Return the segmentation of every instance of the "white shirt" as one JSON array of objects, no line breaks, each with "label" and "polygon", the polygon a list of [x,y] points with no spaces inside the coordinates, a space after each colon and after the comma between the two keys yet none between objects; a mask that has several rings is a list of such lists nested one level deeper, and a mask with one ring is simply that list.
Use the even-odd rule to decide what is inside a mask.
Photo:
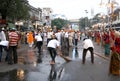
[{"label": "white shirt", "polygon": [[35,36],[35,39],[38,41],[42,41],[42,39],[41,34],[40,36],[39,34]]},{"label": "white shirt", "polygon": [[1,31],[0,34],[0,38],[1,42],[0,40],[0,45],[7,46],[8,46],[8,42],[9,43],[6,39],[6,37],[4,31]]},{"label": "white shirt", "polygon": [[61,32],[59,32],[55,34],[59,42],[61,41]]},{"label": "white shirt", "polygon": [[1,40],[0,45],[4,46],[8,46],[9,42],[10,41],[2,41]]},{"label": "white shirt", "polygon": [[47,32],[47,38],[51,38],[51,37],[53,34],[53,32]]},{"label": "white shirt", "polygon": [[1,41],[6,41],[6,37],[4,31],[1,31],[0,33],[0,37]]},{"label": "white shirt", "polygon": [[69,37],[69,33],[67,31],[65,34],[65,38],[68,38]]},{"label": "white shirt", "polygon": [[85,39],[83,42],[83,48],[86,49],[90,47],[93,47],[94,48],[93,42],[89,39]]},{"label": "white shirt", "polygon": [[58,40],[54,39],[53,39],[49,41],[47,47],[50,47],[55,48],[59,46],[60,46],[60,44]]}]

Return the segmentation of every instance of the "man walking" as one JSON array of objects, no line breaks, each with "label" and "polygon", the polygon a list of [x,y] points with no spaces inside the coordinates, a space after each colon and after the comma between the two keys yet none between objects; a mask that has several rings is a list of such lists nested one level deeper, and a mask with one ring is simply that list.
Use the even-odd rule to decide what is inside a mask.
[{"label": "man walking", "polygon": [[40,56],[41,53],[41,49],[43,42],[42,35],[41,37],[41,32],[39,30],[35,36],[36,44],[37,49],[38,47],[38,52]]},{"label": "man walking", "polygon": [[73,39],[75,47],[76,46],[77,48],[78,40],[80,39],[77,31],[75,31]]},{"label": "man walking", "polygon": [[55,64],[55,60],[57,53],[56,48],[57,50],[57,46],[60,50],[60,44],[58,40],[56,40],[56,36],[54,35],[52,35],[52,38],[48,43],[47,47],[50,54],[51,58],[52,59],[51,64]]},{"label": "man walking", "polygon": [[93,65],[94,61],[94,50],[93,41],[92,43],[91,39],[88,38],[84,38],[83,41],[83,50],[82,63],[85,64],[85,59],[87,51],[89,50],[91,54],[91,62]]}]

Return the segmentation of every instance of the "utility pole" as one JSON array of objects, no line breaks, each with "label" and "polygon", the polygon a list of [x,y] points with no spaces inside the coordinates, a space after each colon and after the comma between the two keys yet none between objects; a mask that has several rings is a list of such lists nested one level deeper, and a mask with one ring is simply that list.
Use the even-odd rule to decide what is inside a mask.
[{"label": "utility pole", "polygon": [[88,25],[87,22],[88,24],[87,20],[88,22],[87,16],[88,12],[89,11],[85,10],[86,15],[85,22],[85,27],[89,26]]}]

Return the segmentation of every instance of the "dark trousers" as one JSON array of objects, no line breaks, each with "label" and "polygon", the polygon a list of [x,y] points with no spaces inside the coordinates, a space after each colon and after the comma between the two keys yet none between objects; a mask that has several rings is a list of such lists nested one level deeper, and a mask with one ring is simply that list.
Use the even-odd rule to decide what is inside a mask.
[{"label": "dark trousers", "polygon": [[27,37],[25,37],[25,44],[29,44],[27,42]]},{"label": "dark trousers", "polygon": [[88,49],[83,49],[83,51],[82,62],[85,63],[85,59],[87,51],[89,50],[91,54],[91,62],[94,63],[94,56],[93,47],[89,47]]},{"label": "dark trousers", "polygon": [[51,39],[52,38],[48,38],[47,41],[47,45]]},{"label": "dark trousers", "polygon": [[57,54],[57,53],[55,48],[48,47],[48,50],[52,59],[52,61],[56,62],[55,61],[55,58]]},{"label": "dark trousers", "polygon": [[5,52],[6,50],[6,54],[5,61],[9,60],[8,59],[8,51],[7,46],[4,46],[0,45],[0,62],[1,62],[3,50],[3,48]]},{"label": "dark trousers", "polygon": [[65,38],[65,43],[64,43],[66,47],[69,47],[69,38]]},{"label": "dark trousers", "polygon": [[38,49],[38,53],[40,54],[41,53],[41,49],[43,42],[44,41],[37,41],[36,45]]},{"label": "dark trousers", "polygon": [[75,39],[75,45],[76,47],[78,43],[78,39]]},{"label": "dark trousers", "polygon": [[[13,63],[14,62],[14,63],[17,63],[18,62],[18,55],[17,55],[17,46],[9,46],[9,55],[8,55],[8,63]],[[14,57],[12,58],[12,57]],[[13,59],[13,60],[12,59]]]},{"label": "dark trousers", "polygon": [[4,46],[0,45],[0,61],[1,63],[2,55],[2,51],[3,53],[2,48]]}]

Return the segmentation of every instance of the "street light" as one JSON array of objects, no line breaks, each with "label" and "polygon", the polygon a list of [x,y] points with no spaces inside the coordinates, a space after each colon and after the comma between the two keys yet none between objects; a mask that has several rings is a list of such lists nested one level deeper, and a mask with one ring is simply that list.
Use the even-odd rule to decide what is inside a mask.
[{"label": "street light", "polygon": [[89,11],[85,10],[86,15],[85,22],[85,27],[87,27],[87,22],[88,24],[87,20],[87,16],[88,12]]}]

